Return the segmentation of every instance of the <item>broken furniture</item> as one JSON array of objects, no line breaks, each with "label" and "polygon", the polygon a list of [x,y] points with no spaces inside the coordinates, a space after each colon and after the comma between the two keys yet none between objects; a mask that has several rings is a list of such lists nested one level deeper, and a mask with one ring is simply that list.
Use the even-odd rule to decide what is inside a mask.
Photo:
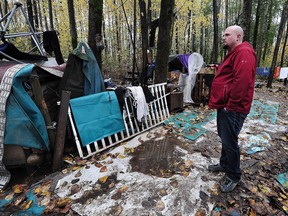
[{"label": "broken furniture", "polygon": [[[77,104],[78,104],[79,100],[70,103],[69,118],[78,152],[81,158],[86,158],[103,151],[150,129],[164,122],[169,116],[169,112],[166,98],[167,96],[165,87],[166,83],[157,84],[148,86],[149,90],[155,99],[148,104],[149,111],[146,117],[140,123],[137,119],[137,115],[135,111],[135,101],[129,89],[125,89],[129,94],[125,94],[123,106],[120,108],[122,120],[123,128],[119,126],[112,135],[108,127],[107,129],[100,127],[108,123],[103,123],[104,119],[101,120],[101,110],[95,110],[95,112],[100,112],[100,115],[91,115],[90,118],[81,119],[78,115],[78,124],[75,120],[75,116],[84,111],[78,110]],[[108,109],[114,97],[112,93],[109,98],[109,93],[105,93],[101,92],[89,97],[87,101],[83,102],[97,107],[96,101],[93,97],[98,97],[97,95],[105,97],[102,105],[103,109]],[[85,124],[89,125],[96,130],[94,135],[93,133],[88,140],[85,135],[80,133],[87,133],[81,129],[81,125],[85,126]],[[102,121],[102,125],[91,124],[90,121],[98,122],[97,124]],[[104,137],[99,129],[107,132]],[[117,122],[115,118],[114,121],[119,123],[120,119],[118,114],[117,117]],[[110,113],[116,114],[115,113],[117,107],[113,107],[114,111]],[[85,110],[85,105],[80,107]],[[90,112],[88,108],[86,112]]]},{"label": "broken furniture", "polygon": [[201,103],[205,104],[208,103],[209,100],[210,88],[214,77],[215,71],[212,69],[205,67],[206,68],[201,68],[201,69],[197,75],[195,85],[191,93],[191,97],[193,98],[194,102],[199,104]]}]

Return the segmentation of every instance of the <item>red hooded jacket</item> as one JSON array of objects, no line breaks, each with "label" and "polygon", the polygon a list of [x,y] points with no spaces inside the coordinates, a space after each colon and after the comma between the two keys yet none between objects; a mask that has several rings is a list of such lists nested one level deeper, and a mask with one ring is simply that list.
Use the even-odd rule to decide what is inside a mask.
[{"label": "red hooded jacket", "polygon": [[216,109],[224,108],[225,107],[227,111],[234,111],[246,114],[250,112],[254,91],[254,87],[256,72],[256,55],[251,45],[247,42],[243,42],[226,55],[225,59],[219,67],[216,73],[211,87],[210,92],[209,108]]}]

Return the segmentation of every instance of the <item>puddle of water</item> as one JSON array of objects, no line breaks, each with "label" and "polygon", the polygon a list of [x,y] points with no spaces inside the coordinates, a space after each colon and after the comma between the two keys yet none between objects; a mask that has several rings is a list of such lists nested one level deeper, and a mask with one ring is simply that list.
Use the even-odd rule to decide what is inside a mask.
[{"label": "puddle of water", "polygon": [[181,141],[173,137],[167,137],[161,140],[152,140],[146,141],[136,148],[134,153],[130,153],[133,156],[130,162],[133,172],[140,172],[144,174],[148,174],[153,175],[159,177],[163,177],[167,178],[170,177],[176,173],[180,173],[184,171],[181,167],[181,164],[185,164],[182,158],[184,155],[184,153],[177,150],[176,146],[181,146]]}]

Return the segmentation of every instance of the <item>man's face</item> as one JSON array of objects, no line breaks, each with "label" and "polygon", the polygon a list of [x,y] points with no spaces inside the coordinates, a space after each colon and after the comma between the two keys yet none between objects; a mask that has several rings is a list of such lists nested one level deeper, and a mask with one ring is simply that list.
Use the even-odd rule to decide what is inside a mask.
[{"label": "man's face", "polygon": [[227,50],[231,49],[237,44],[238,38],[237,34],[233,30],[232,28],[227,28],[224,32],[222,37],[223,43],[223,48],[225,49],[229,49]]}]

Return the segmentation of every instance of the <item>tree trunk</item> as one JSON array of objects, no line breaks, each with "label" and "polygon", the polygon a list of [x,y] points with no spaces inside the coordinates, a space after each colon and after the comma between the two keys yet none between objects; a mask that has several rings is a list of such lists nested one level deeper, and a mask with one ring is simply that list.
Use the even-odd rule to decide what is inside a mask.
[{"label": "tree trunk", "polygon": [[281,59],[280,66],[281,67],[283,67],[285,53],[287,41],[288,33],[288,24],[286,20],[286,32],[283,46],[282,51]]},{"label": "tree trunk", "polygon": [[192,40],[191,47],[192,52],[196,52],[197,51],[195,40],[196,42],[196,29],[195,25],[196,27],[195,20],[196,18],[194,14],[192,14],[192,25],[191,40]]},{"label": "tree trunk", "polygon": [[[102,66],[102,62],[101,53],[103,47],[99,47],[102,40],[102,31],[103,11],[103,0],[89,0],[89,15],[88,20],[89,18],[88,29],[88,43],[94,54],[98,63],[98,64],[101,71]],[[96,41],[97,39],[97,43],[96,45]]]},{"label": "tree trunk", "polygon": [[39,31],[39,17],[38,19],[39,12],[38,11],[37,4],[36,0],[33,0],[33,4],[34,14],[35,27],[36,31]]},{"label": "tree trunk", "polygon": [[175,50],[176,48],[175,53],[178,54],[179,54],[179,32],[178,25],[175,30]]},{"label": "tree trunk", "polygon": [[257,5],[256,13],[255,24],[254,28],[253,41],[253,46],[255,50],[257,46],[257,39],[259,26],[260,14],[260,9],[262,4],[262,0],[258,0]]},{"label": "tree trunk", "polygon": [[[269,32],[271,29],[273,10],[274,6],[271,0],[270,2],[268,11],[269,16],[268,14],[267,27],[266,32]],[[266,56],[270,51],[270,49],[268,49],[269,43],[269,41],[266,37],[265,42],[262,58],[263,63],[264,62],[266,58]],[[273,42],[273,38],[271,42],[272,44]]]},{"label": "tree trunk", "polygon": [[225,0],[225,28],[227,28],[229,24],[228,23],[229,18],[227,17],[229,17],[229,13],[228,8],[229,10],[228,0]]},{"label": "tree trunk", "polygon": [[277,60],[278,53],[283,31],[285,27],[287,21],[288,11],[288,0],[286,0],[284,5],[280,22],[277,38],[274,51],[272,62],[271,64],[269,78],[268,76],[267,88],[271,88],[272,86],[272,85],[274,74],[275,69]]},{"label": "tree trunk", "polygon": [[52,30],[54,30],[53,17],[52,1],[53,0],[48,0],[49,10],[49,14],[50,28]]},{"label": "tree trunk", "polygon": [[26,0],[28,14],[28,18],[31,25],[34,31],[35,31],[34,23],[33,18],[33,11],[32,4],[31,0]]},{"label": "tree trunk", "polygon": [[43,7],[41,2],[40,1],[37,5],[39,16],[39,27],[40,29],[38,30],[43,31],[43,23],[42,16],[42,12],[41,8]]},{"label": "tree trunk", "polygon": [[156,60],[157,64],[156,68],[155,83],[159,83],[166,82],[167,80],[168,64],[168,60],[170,52],[171,46],[171,35],[173,23],[174,13],[175,0],[161,0],[161,8],[159,22],[159,31],[157,45],[157,49]]},{"label": "tree trunk", "polygon": [[250,37],[250,28],[252,5],[252,1],[250,0],[244,0],[243,5],[242,22],[242,27],[244,32],[245,32],[243,40],[245,41],[249,41]]},{"label": "tree trunk", "polygon": [[[45,28],[46,30],[50,29],[48,27],[48,23],[47,16],[44,16],[44,20]],[[46,0],[42,0],[42,4],[44,4],[44,1]]]},{"label": "tree trunk", "polygon": [[69,22],[70,26],[70,30],[71,38],[72,48],[74,49],[76,48],[78,43],[77,38],[77,34],[75,18],[74,4],[74,0],[67,0],[68,8]]},{"label": "tree trunk", "polygon": [[142,59],[141,78],[141,84],[145,84],[146,83],[147,73],[147,68],[148,62],[147,62],[148,40],[148,28],[147,17],[146,8],[146,4],[144,0],[139,0],[140,16],[141,29],[142,47]]},{"label": "tree trunk", "polygon": [[188,20],[186,26],[187,26],[185,32],[187,32],[187,34],[183,36],[185,37],[183,38],[187,38],[187,43],[185,45],[185,53],[190,52],[191,52],[191,47],[190,43],[191,39],[190,37],[191,33],[191,16],[192,12],[190,9],[188,12]]},{"label": "tree trunk", "polygon": [[213,42],[213,46],[211,58],[211,62],[216,63],[218,63],[218,52],[219,54],[218,47],[218,40],[219,42],[218,35],[218,28],[219,30],[218,23],[218,7],[217,0],[213,0],[213,23],[214,31]]},{"label": "tree trunk", "polygon": [[[137,66],[136,61],[136,40],[137,28],[136,30],[137,26],[137,17],[136,15],[137,11],[136,4],[136,0],[134,0],[134,7],[133,12],[134,10],[133,25],[134,23],[133,28],[133,43],[134,41],[133,46],[133,68],[132,70],[134,75],[135,71],[135,70]],[[136,85],[135,81],[135,77],[133,74],[132,76],[132,85]],[[139,80],[139,72],[137,67],[137,72],[138,76],[137,76]]]},{"label": "tree trunk", "polygon": [[203,22],[201,22],[200,33],[200,38],[201,36],[200,41],[200,53],[204,58],[204,49],[203,49],[206,44],[204,44],[205,38],[204,40],[205,36],[204,33],[204,29]]},{"label": "tree trunk", "polygon": [[[118,21],[119,17],[118,11],[117,10],[114,14],[115,23],[116,35],[116,53],[115,51],[116,55],[116,60],[117,58],[119,65],[121,62],[121,54],[120,56],[121,50],[121,39],[120,32],[119,19]],[[118,3],[114,0],[114,4],[116,4]]]},{"label": "tree trunk", "polygon": [[262,50],[263,42],[263,38],[265,33],[265,29],[267,22],[268,5],[266,4],[268,4],[268,0],[264,0],[264,9],[263,20],[261,28],[261,31],[259,36],[259,40],[258,40],[259,42],[257,48],[257,64],[259,67],[260,63]]},{"label": "tree trunk", "polygon": [[4,0],[4,14],[7,14],[8,12],[8,1],[6,0]]}]

